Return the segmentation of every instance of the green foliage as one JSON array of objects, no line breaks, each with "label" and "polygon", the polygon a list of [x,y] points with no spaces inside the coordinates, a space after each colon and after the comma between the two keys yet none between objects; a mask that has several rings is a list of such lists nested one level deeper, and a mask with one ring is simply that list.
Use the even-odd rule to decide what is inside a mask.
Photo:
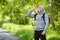
[{"label": "green foliage", "polygon": [[33,38],[33,29],[30,25],[30,28],[28,25],[22,26],[24,25],[18,25],[9,23],[5,23],[4,25],[3,23],[3,29],[5,29],[6,30],[19,37],[23,40],[32,40]]},{"label": "green foliage", "polygon": [[[0,5],[2,6],[0,8],[2,9],[0,10],[1,12],[0,12],[4,20],[5,19],[5,16],[8,16],[10,19],[9,19],[9,22],[16,23],[16,24],[28,24],[29,23],[29,19],[26,17],[27,13],[30,8],[36,7],[36,6],[41,5],[41,4],[46,5],[46,0],[44,0],[42,1],[42,0],[0,0]],[[23,16],[25,16],[23,17]],[[7,21],[7,20],[5,22]],[[43,3],[44,3],[44,4]],[[30,5],[30,6],[29,6]]]},{"label": "green foliage", "polygon": [[[59,27],[60,29],[60,0],[52,0],[51,4],[52,12],[54,13],[49,13],[48,0],[0,0],[0,27],[1,27],[6,30],[19,37],[23,40],[33,40],[33,38],[34,34],[33,36],[34,32],[33,30],[34,30],[32,26],[30,25],[16,25],[19,24],[28,24],[29,22],[28,16],[27,18],[26,16],[28,11],[32,8],[34,8],[40,5],[44,5],[45,7],[45,9],[49,16],[51,15],[55,16],[53,18],[55,19],[53,21],[55,22],[56,30],[52,30],[51,27],[47,30],[47,40],[60,40],[60,34],[59,36],[60,32],[59,29],[60,31]],[[3,23],[3,28],[2,26]],[[50,26],[52,26],[51,24]],[[58,18],[59,18],[59,19],[58,20]]]},{"label": "green foliage", "polygon": [[56,37],[52,37],[48,40],[60,40],[60,38]]},{"label": "green foliage", "polygon": [[60,10],[60,1],[59,3],[60,0],[52,0],[51,5],[52,3],[52,5],[53,10],[52,8],[53,11],[54,16],[53,14],[55,21],[58,21],[58,16],[59,18],[58,13]]},{"label": "green foliage", "polygon": [[2,24],[5,22],[1,21],[0,21],[0,27],[2,27]]},{"label": "green foliage", "polygon": [[19,30],[18,30],[15,35],[17,36],[21,35],[19,36],[23,39],[21,40],[32,40],[33,38],[33,32],[32,31],[34,30],[30,30],[23,29]]},{"label": "green foliage", "polygon": [[[15,35],[19,37],[23,40],[33,40],[34,36],[34,31],[32,30],[34,30],[32,26],[30,25],[18,25],[9,23],[5,23],[4,25],[3,23],[3,29],[4,29]],[[46,36],[47,34],[47,40],[56,40],[54,39],[58,40],[59,39],[60,40],[60,34],[59,36],[60,32],[60,31],[54,30],[52,30],[51,26],[47,29],[46,34],[47,32]]]}]

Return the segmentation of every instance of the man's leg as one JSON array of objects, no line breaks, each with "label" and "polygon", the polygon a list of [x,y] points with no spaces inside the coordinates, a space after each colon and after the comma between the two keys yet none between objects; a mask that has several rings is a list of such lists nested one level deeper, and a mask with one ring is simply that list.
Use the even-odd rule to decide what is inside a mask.
[{"label": "man's leg", "polygon": [[39,35],[37,31],[35,31],[34,34],[34,40],[39,40]]},{"label": "man's leg", "polygon": [[41,35],[41,40],[46,40],[46,35]]}]

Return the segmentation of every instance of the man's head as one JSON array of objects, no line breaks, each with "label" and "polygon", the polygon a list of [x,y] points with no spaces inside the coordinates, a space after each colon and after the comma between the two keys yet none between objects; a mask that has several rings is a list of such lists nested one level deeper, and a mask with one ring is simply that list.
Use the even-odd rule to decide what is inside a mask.
[{"label": "man's head", "polygon": [[38,6],[37,9],[38,13],[43,13],[44,11],[44,6],[42,5],[40,6]]}]

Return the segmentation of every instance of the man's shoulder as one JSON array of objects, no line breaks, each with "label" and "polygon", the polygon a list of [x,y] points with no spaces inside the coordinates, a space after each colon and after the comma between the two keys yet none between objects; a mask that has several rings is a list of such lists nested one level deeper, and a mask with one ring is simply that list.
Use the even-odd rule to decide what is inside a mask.
[{"label": "man's shoulder", "polygon": [[49,15],[45,13],[45,16],[47,16]]}]

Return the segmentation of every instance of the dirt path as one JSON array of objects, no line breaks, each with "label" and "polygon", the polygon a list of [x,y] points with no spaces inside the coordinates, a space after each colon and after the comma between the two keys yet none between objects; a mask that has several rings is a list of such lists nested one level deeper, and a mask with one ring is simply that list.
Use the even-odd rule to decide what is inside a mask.
[{"label": "dirt path", "polygon": [[0,28],[0,40],[21,40],[19,38],[13,35],[12,35],[4,30]]}]

